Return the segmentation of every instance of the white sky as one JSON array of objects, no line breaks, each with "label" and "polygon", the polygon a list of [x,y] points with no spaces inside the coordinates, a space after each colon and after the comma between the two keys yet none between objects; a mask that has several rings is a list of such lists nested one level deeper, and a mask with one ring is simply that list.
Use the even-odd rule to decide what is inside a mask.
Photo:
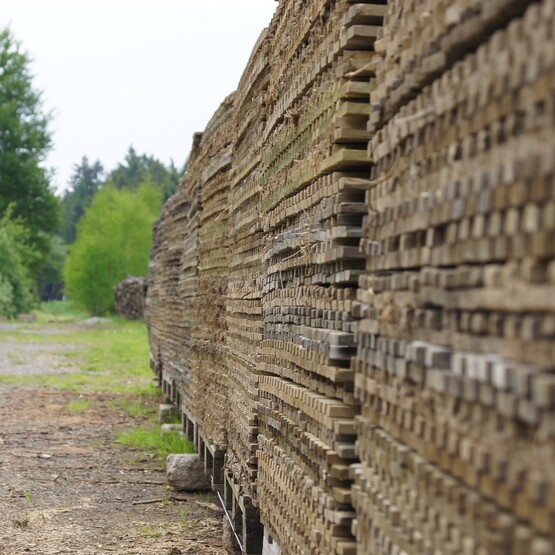
[{"label": "white sky", "polygon": [[112,170],[123,158],[132,143],[139,154],[151,154],[168,164],[172,157],[179,168],[189,153],[193,132],[202,130],[225,96],[235,89],[254,45],[262,29],[268,25],[278,3],[272,0],[0,0],[0,29],[9,24],[13,33],[33,60],[34,85],[44,91],[45,108],[54,112],[52,125],[54,148],[46,163],[55,169],[54,185],[59,189],[65,187],[74,166],[85,155],[92,161],[99,159],[107,170]]}]

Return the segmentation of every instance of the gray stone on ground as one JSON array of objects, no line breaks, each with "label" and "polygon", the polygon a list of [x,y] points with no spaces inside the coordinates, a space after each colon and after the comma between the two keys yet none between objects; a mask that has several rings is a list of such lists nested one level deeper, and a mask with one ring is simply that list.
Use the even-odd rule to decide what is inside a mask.
[{"label": "gray stone on ground", "polygon": [[174,419],[176,415],[176,411],[174,405],[170,404],[160,404],[159,407],[158,416],[158,420],[160,424],[164,424],[171,423],[173,419]]},{"label": "gray stone on ground", "polygon": [[84,326],[88,326],[92,327],[110,323],[113,321],[109,318],[97,317],[92,317],[87,319],[86,319],[79,322],[79,325]]},{"label": "gray stone on ground", "polygon": [[210,478],[205,474],[203,462],[198,455],[192,454],[172,454],[167,457],[166,466],[166,472],[168,484],[178,491],[207,491],[211,489]]},{"label": "gray stone on ground", "polygon": [[182,425],[180,424],[162,424],[161,427],[161,435],[162,435],[175,432],[182,432]]}]

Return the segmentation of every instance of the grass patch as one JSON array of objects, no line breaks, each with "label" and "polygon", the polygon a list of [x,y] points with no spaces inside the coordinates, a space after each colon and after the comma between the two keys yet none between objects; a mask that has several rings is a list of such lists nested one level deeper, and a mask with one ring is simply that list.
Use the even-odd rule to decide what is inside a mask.
[{"label": "grass patch", "polygon": [[123,445],[148,453],[156,453],[160,460],[164,460],[170,454],[190,454],[194,453],[194,445],[186,439],[181,437],[179,433],[173,432],[162,433],[159,427],[154,428],[136,428],[132,430],[118,434],[118,442]]},{"label": "grass patch", "polygon": [[77,372],[68,374],[44,375],[33,375],[29,376],[7,375],[0,376],[0,382],[11,384],[38,386],[54,389],[59,389],[76,393],[114,393],[130,395],[147,395],[154,391],[158,392],[152,382],[152,376],[140,376],[132,380],[112,372],[107,372],[102,374],[86,372]]},{"label": "grass patch", "polygon": [[144,391],[139,395],[127,396],[120,396],[114,399],[110,400],[109,405],[117,412],[124,412],[136,419],[147,420],[154,420],[157,416],[157,403],[160,404],[161,396],[160,390],[151,383],[150,390]]},{"label": "grass patch", "polygon": [[39,310],[35,310],[34,313],[37,318],[37,322],[74,322],[88,318],[90,315],[87,311],[80,309],[74,305],[73,301],[64,300],[59,301],[41,302]]},{"label": "grass patch", "polygon": [[[138,421],[138,427],[118,435],[118,443],[133,449],[135,453],[143,453],[149,458],[158,456],[162,461],[171,453],[194,453],[194,446],[176,432],[162,434],[157,422],[157,412],[162,396],[154,381],[154,377],[149,365],[150,355],[145,322],[126,320],[116,317],[95,327],[80,326],[69,320],[79,314],[66,304],[49,303],[36,323],[23,324],[0,334],[0,339],[28,343],[41,344],[68,345],[68,351],[64,352],[62,346],[56,354],[67,362],[69,367],[77,367],[80,371],[48,375],[0,375],[0,382],[71,391],[76,397],[66,405],[67,410],[74,413],[84,412],[91,407],[92,393],[109,393],[106,404],[111,410],[127,414]],[[29,350],[29,360],[32,364],[33,350]],[[54,320],[46,320],[51,316],[56,316]],[[38,333],[28,333],[34,330]]]},{"label": "grass patch", "polygon": [[157,527],[151,526],[140,527],[140,535],[146,537],[159,537],[163,536],[163,531]]},{"label": "grass patch", "polygon": [[81,399],[72,401],[66,404],[67,411],[68,410],[73,413],[82,413],[88,410],[91,406],[91,400],[85,399]]},{"label": "grass patch", "polygon": [[[49,333],[49,324],[42,323],[26,324],[6,332],[0,332],[0,339],[26,343],[61,344],[76,344],[81,348],[67,353],[62,351],[56,354],[67,360],[70,366],[79,366],[80,372],[51,375],[36,375],[28,376],[6,375],[0,376],[0,382],[39,386],[81,393],[107,392],[148,398],[159,393],[153,382],[153,375],[149,365],[149,349],[145,322],[124,320],[115,316],[111,322],[92,328],[75,326],[68,322],[67,333],[56,333],[60,327],[54,322],[53,332]],[[129,412],[140,413],[140,407],[134,410],[129,403]],[[27,333],[31,330],[40,330],[40,333]]]}]

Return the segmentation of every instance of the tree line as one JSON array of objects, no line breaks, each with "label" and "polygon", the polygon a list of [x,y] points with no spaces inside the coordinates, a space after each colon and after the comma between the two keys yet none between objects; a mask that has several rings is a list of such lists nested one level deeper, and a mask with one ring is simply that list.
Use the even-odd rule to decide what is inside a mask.
[{"label": "tree line", "polygon": [[162,204],[174,191],[183,168],[177,169],[172,162],[169,167],[152,156],[137,153],[131,146],[123,161],[107,173],[99,160],[91,162],[85,155],[75,166],[67,188],[60,197],[55,194],[51,185],[52,173],[45,165],[46,157],[52,146],[52,137],[49,127],[52,117],[44,108],[40,91],[33,86],[29,58],[8,28],[0,33],[0,315],[11,317],[32,310],[40,299],[49,300],[66,295],[78,305],[96,314],[104,314],[113,309],[113,286],[129,275],[143,275],[147,272],[152,224],[158,216]]}]

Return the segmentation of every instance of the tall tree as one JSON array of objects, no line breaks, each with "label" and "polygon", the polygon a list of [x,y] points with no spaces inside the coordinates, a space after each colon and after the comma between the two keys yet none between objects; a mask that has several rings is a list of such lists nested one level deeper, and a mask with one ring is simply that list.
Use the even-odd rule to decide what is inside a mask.
[{"label": "tall tree", "polygon": [[40,92],[33,87],[29,58],[14,39],[9,29],[4,29],[0,34],[0,216],[5,213],[9,205],[13,206],[13,216],[23,222],[30,232],[30,241],[36,248],[40,256],[32,265],[35,275],[49,250],[51,235],[59,223],[59,202],[50,189],[48,172],[44,166],[44,160],[51,146],[51,138],[48,126],[50,116],[44,112]]},{"label": "tall tree", "polygon": [[145,154],[139,156],[131,145],[125,157],[125,161],[109,174],[107,181],[112,183],[119,189],[135,189],[140,185],[149,182],[161,191],[164,200],[170,197],[174,192],[181,174],[171,161],[169,168],[157,159]]},{"label": "tall tree", "polygon": [[32,307],[34,300],[34,293],[35,287],[30,270],[38,255],[30,244],[29,237],[29,229],[18,220],[12,217],[12,206],[9,206],[4,214],[0,219],[0,315],[7,316],[14,316],[19,312],[26,312]]},{"label": "tall tree", "polygon": [[62,224],[60,230],[60,234],[66,243],[70,244],[74,242],[76,237],[76,228],[79,221],[90,204],[94,195],[102,187],[104,176],[104,170],[102,165],[98,160],[92,164],[90,164],[87,157],[83,156],[81,163],[74,165],[74,171],[69,183],[69,188],[65,193],[62,199]]},{"label": "tall tree", "polygon": [[145,275],[148,269],[149,252],[152,240],[152,225],[158,216],[162,201],[160,191],[150,184],[144,184],[133,190],[116,188],[111,184],[107,184],[97,193],[78,226],[77,240],[71,247],[64,271],[66,286],[66,294],[79,305],[96,314],[102,314],[114,309],[114,295],[113,288],[123,279],[131,275]]}]

